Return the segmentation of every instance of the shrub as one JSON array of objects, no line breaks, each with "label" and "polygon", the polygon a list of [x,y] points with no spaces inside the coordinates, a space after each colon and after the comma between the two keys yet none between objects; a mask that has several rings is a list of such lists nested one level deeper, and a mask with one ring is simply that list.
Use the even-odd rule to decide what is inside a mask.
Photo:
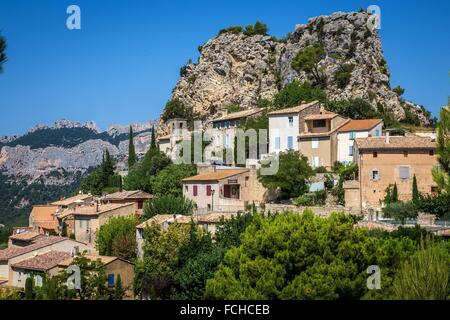
[{"label": "shrub", "polygon": [[402,96],[404,94],[405,90],[405,89],[399,86],[397,86],[391,90],[396,93],[398,96]]},{"label": "shrub", "polygon": [[223,29],[220,30],[218,35],[220,35],[226,33],[231,33],[235,34],[240,33],[244,30],[243,29],[241,26],[233,26]]},{"label": "shrub", "polygon": [[326,173],[328,172],[326,168],[324,166],[320,166],[316,168],[313,170],[317,173]]},{"label": "shrub", "polygon": [[385,217],[391,218],[395,219],[399,221],[403,224],[405,224],[406,220],[409,219],[416,218],[417,216],[417,209],[413,202],[393,202],[391,203],[386,205],[383,209],[383,213]]},{"label": "shrub", "polygon": [[351,77],[351,75],[356,65],[352,64],[344,64],[340,66],[340,68],[335,72],[334,77],[336,82],[339,88],[343,89],[349,84]]},{"label": "shrub", "polygon": [[259,21],[255,21],[257,22],[253,25],[247,25],[245,29],[244,34],[248,36],[259,35],[267,35],[268,31],[268,29],[267,25]]},{"label": "shrub", "polygon": [[325,204],[325,199],[326,201],[327,194],[325,190],[320,190],[322,191],[311,192],[313,193],[307,193],[297,198],[293,203],[297,206],[321,206]]},{"label": "shrub", "polygon": [[195,203],[190,200],[186,199],[182,197],[178,197],[171,195],[165,195],[158,198],[146,202],[144,206],[144,219],[149,219],[154,216],[160,214],[191,215],[195,207]]},{"label": "shrub", "polygon": [[299,73],[304,72],[313,78],[315,86],[323,88],[326,84],[326,76],[323,71],[319,66],[319,62],[325,57],[325,51],[322,45],[317,43],[313,45],[309,46],[302,50],[298,52],[294,58],[291,63],[292,68]]}]

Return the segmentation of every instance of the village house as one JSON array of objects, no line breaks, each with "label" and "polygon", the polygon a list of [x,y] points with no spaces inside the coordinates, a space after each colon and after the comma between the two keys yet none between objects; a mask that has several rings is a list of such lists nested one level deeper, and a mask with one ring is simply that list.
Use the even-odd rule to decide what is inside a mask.
[{"label": "village house", "polygon": [[160,151],[164,153],[173,160],[175,160],[180,152],[177,150],[181,147],[176,146],[182,141],[191,141],[191,133],[188,128],[187,121],[186,119],[176,118],[168,121],[167,126],[169,130],[169,134],[157,137],[157,139]]},{"label": "village house", "polygon": [[382,135],[383,123],[382,119],[369,119],[365,120],[352,120],[347,123],[338,129],[337,137],[338,141],[338,149],[337,153],[338,161],[344,164],[349,164],[353,162],[353,145],[356,138],[379,137]]},{"label": "village house", "polygon": [[354,162],[359,166],[358,181],[348,181],[344,184],[346,207],[358,210],[380,210],[386,189],[395,183],[398,189],[399,200],[406,201],[412,199],[412,191],[413,177],[416,176],[419,191],[424,194],[434,193],[436,185],[431,174],[432,169],[438,165],[436,153],[436,142],[430,139],[412,135],[408,136],[391,136],[387,132],[385,137],[356,138],[354,146]]},{"label": "village house", "polygon": [[230,113],[218,118],[212,120],[212,127],[210,130],[212,145],[212,149],[214,152],[223,151],[223,149],[234,150],[234,142],[237,131],[240,127],[242,125],[245,123],[246,119],[260,115],[264,109],[258,108],[253,109],[246,110]]},{"label": "village house", "polygon": [[33,231],[33,229],[27,228],[16,228],[13,230],[13,234],[9,237],[8,246],[9,247],[22,247],[27,246],[33,243],[46,236],[44,234]]},{"label": "village house", "polygon": [[38,233],[50,235],[51,234],[57,234],[59,231],[58,227],[59,227],[58,221],[56,215],[58,209],[58,205],[34,205],[29,217],[29,226],[31,227]]},{"label": "village house", "polygon": [[297,136],[304,131],[305,126],[304,117],[305,117],[311,114],[316,114],[320,112],[321,108],[319,101],[315,101],[310,103],[303,103],[300,105],[295,107],[278,110],[268,113],[269,127],[269,153],[273,154],[274,153],[284,152],[290,150],[299,151],[299,145],[297,140]]},{"label": "village house", "polygon": [[[117,281],[118,276],[120,275],[122,287],[125,291],[125,297],[130,299],[134,295],[133,291],[134,271],[134,263],[117,257],[111,256],[103,256],[91,255],[84,255],[88,260],[95,261],[100,261],[105,267],[105,271],[107,278],[107,284],[108,288],[115,288]],[[75,258],[74,256],[69,256],[69,257],[57,263],[58,270],[63,270],[67,269],[71,265],[72,265]]]},{"label": "village house", "polygon": [[125,204],[126,203],[135,203],[135,209],[136,213],[140,215],[144,206],[144,202],[152,199],[154,195],[152,195],[140,190],[134,190],[132,191],[121,191],[113,193],[106,195],[101,198],[101,202],[104,204],[113,203]]},{"label": "village house", "polygon": [[304,124],[297,139],[300,152],[308,159],[310,164],[313,168],[324,167],[329,170],[338,159],[337,152],[338,139],[337,138],[337,131],[344,125],[351,121],[335,113],[327,111],[323,107],[319,113],[309,114],[303,118]]},{"label": "village house", "polygon": [[84,242],[92,245],[95,243],[98,230],[104,224],[108,223],[109,219],[113,217],[128,216],[135,216],[135,203],[132,202],[128,203],[113,203],[103,204],[96,202],[92,202],[91,204],[83,206],[75,207],[63,211],[57,216],[62,225],[66,220],[73,221],[73,224],[66,224],[67,235],[72,236],[78,241]]},{"label": "village house", "polygon": [[183,186],[183,196],[193,201],[197,204],[197,213],[204,213],[217,211],[220,212],[235,212],[244,209],[246,205],[254,202],[258,204],[266,201],[268,195],[267,191],[258,180],[256,170],[253,166],[252,169],[209,166],[199,167],[199,174],[182,180]]},{"label": "village house", "polygon": [[52,251],[65,252],[70,254],[74,254],[77,252],[89,251],[88,246],[84,243],[70,239],[57,236],[45,236],[25,247],[9,247],[3,250],[0,250],[0,282],[6,285],[21,287],[25,281],[26,277],[21,277],[25,274],[18,272],[14,273],[12,266],[24,260]]}]

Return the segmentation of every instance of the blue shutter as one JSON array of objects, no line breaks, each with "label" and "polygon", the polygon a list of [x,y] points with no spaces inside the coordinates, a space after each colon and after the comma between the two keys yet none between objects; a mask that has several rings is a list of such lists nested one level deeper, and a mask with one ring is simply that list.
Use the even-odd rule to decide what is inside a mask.
[{"label": "blue shutter", "polygon": [[108,286],[109,288],[113,288],[115,286],[114,275],[115,274],[109,274],[108,277]]}]

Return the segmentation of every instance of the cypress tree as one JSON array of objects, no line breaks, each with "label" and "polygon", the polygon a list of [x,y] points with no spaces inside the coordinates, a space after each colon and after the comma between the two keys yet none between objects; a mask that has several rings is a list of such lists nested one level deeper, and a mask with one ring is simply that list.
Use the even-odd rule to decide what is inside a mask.
[{"label": "cypress tree", "polygon": [[394,203],[398,202],[399,201],[398,196],[398,189],[396,183],[395,183],[392,191],[391,198],[391,202]]},{"label": "cypress tree", "polygon": [[25,282],[25,300],[33,300],[33,277],[28,277]]},{"label": "cypress tree", "polygon": [[129,147],[128,164],[128,168],[131,169],[136,162],[136,155],[135,151],[134,138],[132,126],[130,126],[129,133]]},{"label": "cypress tree", "polygon": [[414,204],[418,204],[418,203],[420,200],[420,194],[418,189],[416,175],[413,176],[412,194],[412,200]]},{"label": "cypress tree", "polygon": [[156,150],[157,146],[156,143],[155,130],[153,125],[152,129],[151,140],[150,149],[152,150]]},{"label": "cypress tree", "polygon": [[122,300],[125,292],[124,291],[123,286],[122,288],[122,283],[120,274],[118,274],[116,282],[114,296],[114,300]]}]

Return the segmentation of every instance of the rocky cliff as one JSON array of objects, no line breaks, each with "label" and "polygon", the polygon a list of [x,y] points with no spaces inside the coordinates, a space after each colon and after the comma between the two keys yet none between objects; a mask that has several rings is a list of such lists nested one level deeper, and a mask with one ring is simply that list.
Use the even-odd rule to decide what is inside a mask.
[{"label": "rocky cliff", "polygon": [[[215,38],[208,41],[199,48],[201,53],[197,63],[189,63],[182,70],[182,74],[173,91],[172,99],[179,99],[189,108],[201,115],[211,116],[222,113],[229,104],[238,104],[244,109],[254,107],[259,99],[271,99],[282,87],[296,79],[302,81],[311,79],[303,72],[298,72],[292,68],[291,62],[299,51],[318,43],[323,47],[325,53],[318,66],[327,78],[325,90],[330,100],[339,100],[359,97],[366,99],[375,106],[379,103],[392,113],[397,120],[404,120],[406,108],[418,115],[422,124],[428,124],[429,120],[424,108],[413,103],[402,100],[390,87],[390,75],[383,53],[380,38],[377,30],[370,31],[367,22],[370,15],[364,12],[354,13],[338,13],[327,16],[322,16],[310,19],[307,24],[297,25],[294,31],[281,40],[265,35],[257,35],[249,36],[242,32],[222,32]],[[344,64],[352,65],[353,69],[349,80],[345,87],[339,86],[335,78],[336,71]]]}]

